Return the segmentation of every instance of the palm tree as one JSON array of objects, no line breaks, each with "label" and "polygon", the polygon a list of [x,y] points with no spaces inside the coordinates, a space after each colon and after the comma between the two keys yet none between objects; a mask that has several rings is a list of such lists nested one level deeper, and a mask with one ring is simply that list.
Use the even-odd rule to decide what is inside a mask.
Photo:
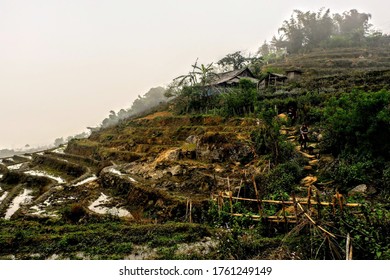
[{"label": "palm tree", "polygon": [[200,84],[203,88],[204,87],[211,82],[214,78],[219,77],[219,76],[217,73],[213,72],[214,69],[212,65],[214,64],[212,63],[211,63],[206,66],[203,64],[202,63],[200,67],[195,65],[194,64],[194,68],[199,71],[194,72],[195,74],[200,76]]},{"label": "palm tree", "polygon": [[177,84],[177,86],[182,87],[180,86],[187,85],[193,86],[197,84],[198,84],[197,75],[195,71],[195,69],[199,68],[197,65],[198,59],[198,57],[195,62],[196,63],[192,65],[192,71],[185,75],[182,75],[175,78],[174,81],[180,80],[179,81]]}]

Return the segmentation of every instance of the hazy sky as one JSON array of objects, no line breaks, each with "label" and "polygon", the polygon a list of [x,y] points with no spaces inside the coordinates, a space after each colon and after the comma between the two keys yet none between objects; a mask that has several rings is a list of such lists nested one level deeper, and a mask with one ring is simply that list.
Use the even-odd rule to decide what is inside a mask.
[{"label": "hazy sky", "polygon": [[190,70],[190,66],[198,57],[200,63],[215,62],[227,54],[238,50],[254,52],[265,40],[270,40],[285,19],[289,18],[294,9],[317,11],[322,7],[330,8],[332,13],[341,12],[355,8],[361,12],[372,13],[371,23],[386,33],[390,33],[389,3],[383,0],[318,1],[314,0],[301,1],[261,0],[131,0],[0,0],[0,148],[17,148],[29,144],[33,146],[51,144],[55,138],[73,135],[84,131],[87,126],[98,126],[110,111],[129,107],[138,94],[143,95],[149,88],[167,84],[174,78]]}]

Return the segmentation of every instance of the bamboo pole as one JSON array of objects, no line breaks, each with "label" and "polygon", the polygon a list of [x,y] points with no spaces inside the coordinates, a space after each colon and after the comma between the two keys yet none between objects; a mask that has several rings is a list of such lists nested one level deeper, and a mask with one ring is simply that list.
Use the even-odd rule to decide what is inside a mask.
[{"label": "bamboo pole", "polygon": [[294,213],[296,217],[297,220],[298,218],[297,204],[296,201],[295,193],[294,191],[292,195],[294,207]]},{"label": "bamboo pole", "polygon": [[221,209],[222,211],[223,201],[223,196],[221,190],[218,195],[218,213],[220,216]]},{"label": "bamboo pole", "polygon": [[186,209],[185,220],[188,221],[188,215],[189,203],[189,199],[187,199],[186,205]]},{"label": "bamboo pole", "polygon": [[[279,204],[285,203],[286,204],[292,205],[295,203],[292,201],[283,201],[285,202],[274,200],[261,200],[262,203]],[[342,206],[351,207],[358,207],[362,206],[361,204],[357,203],[347,203]],[[255,202],[258,200],[256,199],[255,199],[234,197],[232,198],[235,199],[245,201],[250,201]],[[324,206],[333,206],[333,202],[320,202],[321,205]],[[299,203],[303,205],[307,205],[307,201],[300,201]],[[313,205],[317,205],[318,203],[319,202],[313,201],[309,202]],[[229,196],[226,196],[222,195],[221,197],[225,198],[229,198]]]},{"label": "bamboo pole", "polygon": [[287,223],[287,219],[285,209],[285,205],[286,204],[282,203],[282,211],[284,219],[284,222]]},{"label": "bamboo pole", "polygon": [[317,205],[318,219],[320,220],[322,219],[321,210],[321,200],[320,195],[318,189],[316,189],[316,199]]},{"label": "bamboo pole", "polygon": [[232,214],[233,212],[233,208],[232,195],[232,191],[229,191],[229,196],[230,210]]},{"label": "bamboo pole", "polygon": [[346,260],[352,260],[352,243],[349,232],[347,235],[346,246]]},{"label": "bamboo pole", "polygon": [[318,225],[317,224],[310,216],[310,215],[307,214],[300,203],[297,203],[298,207],[299,207],[303,213],[311,223],[325,233],[334,238],[336,238],[335,235],[334,235],[322,227]]},{"label": "bamboo pole", "polygon": [[256,183],[254,176],[252,176],[253,185],[255,190],[256,198],[257,203],[258,207],[259,214],[262,215],[262,203],[260,199],[259,201],[259,197]]},{"label": "bamboo pole", "polygon": [[189,215],[189,222],[192,223],[192,200],[190,200],[190,204]]},{"label": "bamboo pole", "polygon": [[346,240],[346,260],[349,260],[349,255],[350,239],[350,235],[348,232]]},{"label": "bamboo pole", "polygon": [[[256,219],[260,219],[263,217],[260,215],[251,215],[236,213],[232,213],[231,215],[235,217],[241,217],[245,216]],[[268,216],[266,218],[271,220],[273,219],[277,219],[282,220],[285,218],[281,216]],[[288,219],[295,219],[296,217],[297,216],[289,215],[284,216]]]},{"label": "bamboo pole", "polygon": [[240,194],[240,193],[242,186],[243,180],[241,179],[238,192],[237,194],[236,203],[238,201]]}]

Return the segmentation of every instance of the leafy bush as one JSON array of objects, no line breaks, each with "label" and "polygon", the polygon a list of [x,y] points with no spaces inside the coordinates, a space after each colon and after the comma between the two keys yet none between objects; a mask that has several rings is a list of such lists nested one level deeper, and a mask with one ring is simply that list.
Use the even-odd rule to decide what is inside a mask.
[{"label": "leafy bush", "polygon": [[363,156],[370,154],[387,159],[390,159],[390,129],[390,92],[382,90],[378,92],[370,93],[355,91],[351,93],[342,94],[339,98],[331,98],[327,104],[324,112],[328,134],[331,141],[328,141],[328,148],[336,155],[345,150],[350,153],[359,154]]},{"label": "leafy bush", "polygon": [[357,160],[356,157],[349,156],[345,158],[340,159],[338,163],[332,173],[332,178],[342,185],[341,186],[340,191],[348,191],[350,188],[360,184],[366,183],[372,181],[374,177],[373,170],[374,164],[370,159],[362,160]]},{"label": "leafy bush", "polygon": [[286,193],[290,194],[294,190],[294,186],[298,183],[301,177],[302,177],[303,171],[298,162],[293,160],[294,161],[289,161],[285,163],[277,165],[273,170],[263,178],[264,182],[262,184],[261,179],[259,183],[264,185],[266,194],[281,194]]},{"label": "leafy bush", "polygon": [[80,219],[86,215],[86,211],[82,205],[78,203],[75,203],[70,205],[65,208],[64,209],[62,214],[65,219],[70,221],[74,223],[78,222]]}]

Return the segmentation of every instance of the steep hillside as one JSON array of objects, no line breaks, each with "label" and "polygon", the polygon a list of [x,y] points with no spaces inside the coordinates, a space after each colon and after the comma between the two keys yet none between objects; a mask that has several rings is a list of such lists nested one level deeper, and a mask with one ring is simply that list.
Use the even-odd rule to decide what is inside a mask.
[{"label": "steep hillside", "polygon": [[[250,110],[241,110],[243,115],[220,116],[216,107],[213,114],[176,114],[174,101],[158,110],[122,120],[117,124],[93,132],[88,139],[73,139],[65,146],[42,152],[4,158],[0,163],[0,258],[36,259],[108,259],[303,259],[346,258],[345,241],[348,233],[356,246],[354,258],[390,258],[387,233],[390,226],[389,204],[387,187],[390,170],[387,154],[380,148],[389,145],[381,142],[388,134],[388,91],[373,94],[349,95],[334,94],[357,87],[373,90],[388,86],[390,54],[384,50],[340,49],[287,57],[285,61],[265,67],[282,72],[294,68],[300,68],[304,73],[300,80],[278,89],[288,92],[298,88],[298,95],[285,97],[271,94],[268,101],[252,87],[240,88],[237,94],[230,92],[215,103],[217,107],[229,97],[232,105],[242,106],[238,94],[250,92],[244,102],[251,101]],[[309,142],[306,148],[300,142],[300,123],[284,114],[275,115],[275,108],[285,112],[290,105],[296,106],[299,116],[298,121],[310,120]],[[362,159],[355,155],[355,146],[369,151]],[[365,124],[369,124],[372,134],[366,134]],[[378,145],[366,144],[373,139],[378,139]],[[382,159],[372,158],[380,154]]]},{"label": "steep hillside", "polygon": [[302,79],[292,86],[309,90],[315,89],[319,91],[327,91],[331,92],[338,91],[349,90],[355,87],[365,90],[378,90],[389,86],[390,70],[390,53],[389,48],[337,48],[333,49],[318,49],[308,53],[289,55],[286,56],[278,62],[267,65],[263,68],[263,71],[275,71],[283,74],[285,71],[299,69],[303,71]]}]

